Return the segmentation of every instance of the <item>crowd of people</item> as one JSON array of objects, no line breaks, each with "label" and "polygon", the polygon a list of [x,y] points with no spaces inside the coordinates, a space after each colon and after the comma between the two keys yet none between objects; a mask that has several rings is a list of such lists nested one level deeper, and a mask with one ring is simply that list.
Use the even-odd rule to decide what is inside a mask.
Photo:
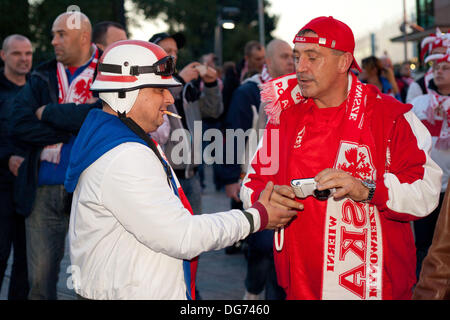
[{"label": "crowd of people", "polygon": [[[32,68],[32,43],[23,35],[13,34],[4,39],[1,54],[4,65],[0,76],[0,289],[12,248],[13,254],[8,299],[57,299],[57,281],[68,234],[71,264],[77,268],[73,275],[74,289],[80,299],[200,299],[194,283],[201,252],[223,248],[228,255],[244,251],[247,264],[244,299],[450,299],[448,249],[450,146],[450,35],[438,31],[422,40],[422,60],[430,67],[421,78],[413,77],[409,61],[394,67],[388,56],[363,58],[361,68],[353,55],[356,41],[348,25],[331,17],[320,17],[293,31],[293,45],[277,38],[264,45],[253,39],[243,49],[243,60],[217,66],[212,52],[177,69],[178,53],[189,40],[181,33],[156,33],[147,41],[129,40],[123,25],[105,20],[92,26],[88,17],[81,13],[63,13],[55,18],[51,32],[55,58]],[[199,121],[202,129],[257,131],[258,145],[245,144],[245,154],[238,152],[237,136],[223,138],[224,159],[231,152],[233,161],[213,164],[215,188],[230,199],[230,211],[202,215],[203,164],[196,159],[202,159],[202,141],[196,141]],[[73,14],[79,15],[80,27],[73,28],[67,22]]]}]

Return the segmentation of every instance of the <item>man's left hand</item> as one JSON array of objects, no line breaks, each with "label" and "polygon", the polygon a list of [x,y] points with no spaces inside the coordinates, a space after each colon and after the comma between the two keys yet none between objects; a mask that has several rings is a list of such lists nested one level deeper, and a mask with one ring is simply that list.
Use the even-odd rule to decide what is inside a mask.
[{"label": "man's left hand", "polygon": [[362,184],[361,180],[355,178],[348,173],[344,171],[336,169],[328,168],[323,170],[315,176],[315,180],[317,183],[317,189],[320,191],[333,188],[336,188],[336,191],[333,195],[334,199],[339,199],[347,197],[355,201],[363,201],[367,199],[369,195],[369,189]]},{"label": "man's left hand", "polygon": [[11,155],[9,159],[8,164],[9,169],[14,176],[18,176],[18,171],[21,165],[24,160],[24,158],[20,156],[15,155]]},{"label": "man's left hand", "polygon": [[214,68],[204,65],[200,65],[202,66],[198,66],[199,74],[202,80],[206,83],[211,83],[217,80],[217,72]]},{"label": "man's left hand", "polygon": [[42,115],[45,109],[46,105],[44,105],[40,107],[35,111],[35,114],[39,121],[40,120],[42,119]]}]

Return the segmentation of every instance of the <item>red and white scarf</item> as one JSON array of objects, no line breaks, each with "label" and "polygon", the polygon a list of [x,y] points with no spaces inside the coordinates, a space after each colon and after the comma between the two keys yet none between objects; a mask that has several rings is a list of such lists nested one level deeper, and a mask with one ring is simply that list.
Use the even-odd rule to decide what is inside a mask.
[{"label": "red and white scarf", "polygon": [[[93,54],[91,57],[91,61],[87,67],[69,84],[65,68],[61,62],[57,62],[57,69],[58,91],[59,89],[58,100],[58,104],[68,103],[83,104],[93,97],[90,87],[93,81],[94,74],[97,66],[99,55],[98,49],[93,43],[92,45]],[[52,145],[46,146],[43,150],[40,157],[41,161],[45,161],[57,164],[60,162],[61,151],[63,143],[60,143]]]},{"label": "red and white scarf", "polygon": [[426,111],[427,120],[430,124],[434,125],[436,120],[442,120],[442,125],[440,133],[435,145],[436,149],[443,150],[450,150],[450,130],[449,126],[450,120],[450,96],[445,96],[439,95],[435,90],[429,89],[430,101]]},{"label": "red and white scarf", "polygon": [[261,85],[261,101],[266,103],[265,107],[264,107],[268,117],[268,121],[273,124],[279,124],[280,120],[280,116],[282,111],[305,100],[302,96],[300,89],[295,72],[287,75],[276,78]]},{"label": "red and white scarf", "polygon": [[261,83],[263,84],[273,79],[272,78],[270,75],[266,64],[264,64],[263,68],[260,75]]},{"label": "red and white scarf", "polygon": [[[337,201],[330,197],[327,203],[325,230],[324,263],[322,299],[382,299],[382,270],[383,250],[380,219],[377,207],[367,203],[356,202],[347,198]],[[376,180],[376,172],[373,160],[374,145],[366,145],[361,142],[372,140],[362,138],[368,97],[368,87],[360,82],[352,73],[352,85],[347,99],[345,124],[343,128],[342,138],[335,161],[334,168],[342,170],[361,180],[366,179]],[[333,257],[329,257],[331,253],[335,253]]]},{"label": "red and white scarf", "polygon": [[[436,149],[443,150],[450,150],[450,131],[449,127],[450,117],[450,97],[442,95],[427,86],[427,91],[430,97],[429,105],[426,111],[427,121],[433,125],[434,125],[436,120],[442,121],[442,125],[440,133],[435,145]],[[437,65],[441,63],[446,62],[450,63],[450,48],[448,48],[446,54],[436,54],[432,55],[427,58],[427,62],[432,60]]]}]

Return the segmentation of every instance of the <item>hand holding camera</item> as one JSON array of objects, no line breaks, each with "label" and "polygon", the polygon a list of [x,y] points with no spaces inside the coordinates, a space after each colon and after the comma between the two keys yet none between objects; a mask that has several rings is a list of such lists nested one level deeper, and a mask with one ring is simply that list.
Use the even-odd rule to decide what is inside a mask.
[{"label": "hand holding camera", "polygon": [[307,178],[305,179],[295,179],[291,181],[291,185],[293,188],[295,195],[299,198],[305,198],[312,195],[313,196],[320,200],[326,200],[335,193],[336,189],[334,188],[323,190],[317,190],[317,184],[314,178]]},{"label": "hand holding camera", "polygon": [[302,198],[312,195],[321,200],[325,200],[332,196],[337,200],[342,199],[346,197],[355,201],[362,202],[366,202],[371,201],[374,195],[376,186],[376,182],[368,179],[361,180],[352,176],[352,175],[345,171],[333,168],[327,168],[318,173],[314,178],[302,179],[295,179],[291,181],[291,185],[297,197]]}]

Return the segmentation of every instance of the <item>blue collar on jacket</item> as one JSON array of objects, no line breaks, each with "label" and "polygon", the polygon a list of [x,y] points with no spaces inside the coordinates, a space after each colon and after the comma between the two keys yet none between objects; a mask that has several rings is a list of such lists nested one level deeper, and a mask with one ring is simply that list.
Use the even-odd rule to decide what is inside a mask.
[{"label": "blue collar on jacket", "polygon": [[140,138],[125,125],[121,121],[118,117],[107,113],[99,109],[94,109],[89,112],[78,134],[73,146],[71,153],[68,167],[64,184],[67,191],[72,193],[75,189],[79,178],[83,171],[108,151],[125,142],[138,142],[146,145],[145,141]]}]

